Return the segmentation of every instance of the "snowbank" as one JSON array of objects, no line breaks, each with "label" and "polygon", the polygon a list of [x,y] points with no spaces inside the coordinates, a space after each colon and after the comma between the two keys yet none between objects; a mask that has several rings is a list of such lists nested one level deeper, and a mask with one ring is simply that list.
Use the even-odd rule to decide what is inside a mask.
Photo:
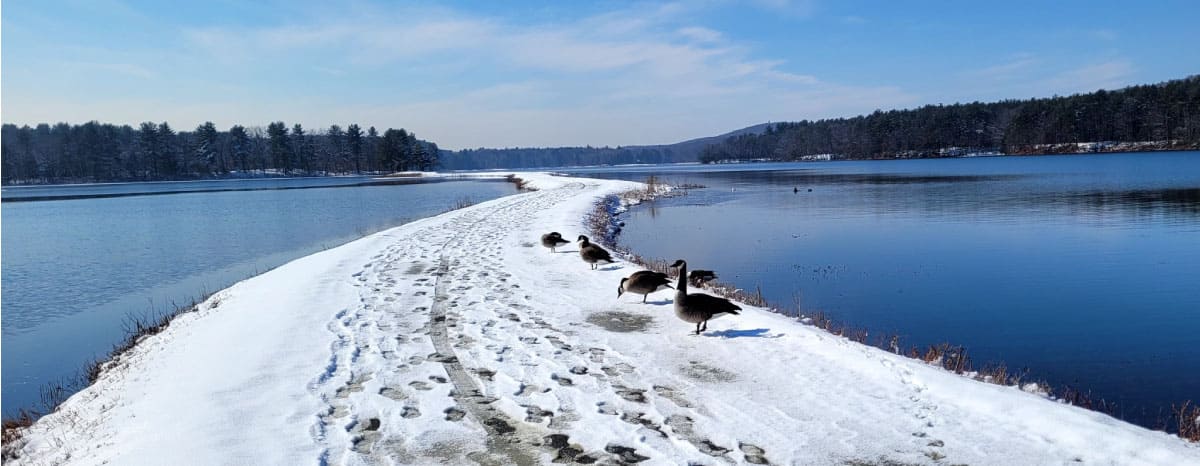
[{"label": "snowbank", "polygon": [[638,186],[628,182],[557,177],[542,172],[517,175],[539,190],[498,199],[398,227],[295,261],[226,289],[129,352],[94,385],[30,428],[18,462],[26,464],[310,464],[547,463],[553,460],[642,461],[646,464],[729,463],[814,464],[1200,464],[1200,448],[1173,437],[1007,387],[981,383],[799,324],[790,318],[746,306],[744,314],[714,321],[703,336],[688,335],[693,327],[674,318],[669,292],[652,295],[646,305],[635,295],[616,299],[615,286],[636,268],[623,262],[592,272],[569,245],[555,254],[538,245],[538,235],[555,229],[570,239],[585,231],[583,217],[599,198]]}]

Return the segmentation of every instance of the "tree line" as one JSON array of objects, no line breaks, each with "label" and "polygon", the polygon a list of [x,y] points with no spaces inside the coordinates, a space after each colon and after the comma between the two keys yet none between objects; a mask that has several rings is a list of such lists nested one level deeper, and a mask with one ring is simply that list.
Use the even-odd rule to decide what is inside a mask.
[{"label": "tree line", "polygon": [[478,149],[468,149],[457,151],[444,151],[441,156],[442,167],[449,170],[547,168],[556,167],[627,164],[650,164],[684,162],[694,162],[697,154],[667,146],[609,147],[582,147]]},{"label": "tree line", "polygon": [[418,139],[413,132],[389,128],[380,133],[372,126],[365,130],[356,124],[307,131],[300,123],[289,126],[281,121],[269,123],[265,128],[236,125],[222,132],[211,122],[202,123],[193,131],[176,131],[167,123],[144,122],[136,127],[92,122],[74,125],[65,123],[17,126],[5,123],[0,131],[0,151],[4,184],[173,180],[234,177],[354,174],[433,169],[438,163],[439,150],[436,144]]},{"label": "tree line", "polygon": [[[1185,79],[1063,97],[947,105],[931,105],[909,110],[877,111],[865,116],[774,124],[762,133],[735,136],[707,147],[699,154],[702,162],[749,160],[799,160],[821,156],[837,159],[911,158],[957,156],[973,152],[993,152],[1011,154],[1030,154],[1113,149],[1126,150],[1200,149],[1200,76],[1192,76]],[[1117,143],[1145,142],[1141,146]],[[1079,146],[1093,141],[1100,144]]]}]

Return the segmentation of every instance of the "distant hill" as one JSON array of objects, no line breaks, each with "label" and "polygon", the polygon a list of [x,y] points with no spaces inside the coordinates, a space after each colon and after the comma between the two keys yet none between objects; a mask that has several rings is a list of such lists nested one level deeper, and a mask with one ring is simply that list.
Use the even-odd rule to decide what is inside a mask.
[{"label": "distant hill", "polygon": [[720,143],[703,146],[700,158],[702,162],[920,158],[955,157],[985,154],[1039,154],[1200,149],[1200,79],[1200,75],[1161,83],[1047,98],[947,105],[929,105],[914,109],[882,111],[855,117],[773,124],[764,131],[726,137]]},{"label": "distant hill", "polygon": [[593,148],[587,147],[479,149],[440,153],[443,169],[491,169],[548,168],[569,166],[770,160],[816,160],[954,157],[987,154],[1029,154],[1200,149],[1200,75],[1160,83],[1048,98],[928,105],[919,108],[881,111],[855,117],[759,124],[716,136],[698,138],[672,144]]},{"label": "distant hill", "polygon": [[762,134],[772,123],[763,123],[740,129],[720,135],[693,139],[672,144],[607,147],[508,148],[504,149],[491,149],[485,148],[454,151],[441,151],[440,156],[441,169],[448,170],[550,168],[577,166],[697,162],[704,148],[732,137]]},{"label": "distant hill", "polygon": [[669,149],[682,156],[687,155],[692,157],[685,161],[696,161],[703,149],[709,145],[720,143],[731,137],[746,135],[756,135],[764,133],[773,123],[763,123],[740,129],[716,136],[702,137],[671,144],[665,145],[625,146],[628,148],[637,150],[642,149],[657,149],[664,150]]}]

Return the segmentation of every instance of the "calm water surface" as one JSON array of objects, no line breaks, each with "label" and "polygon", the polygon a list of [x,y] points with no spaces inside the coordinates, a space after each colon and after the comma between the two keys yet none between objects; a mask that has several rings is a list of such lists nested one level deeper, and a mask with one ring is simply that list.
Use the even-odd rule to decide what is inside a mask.
[{"label": "calm water surface", "polygon": [[338,245],[376,231],[441,212],[465,197],[478,202],[516,192],[508,182],[454,181],[400,185],[363,185],[374,182],[367,178],[327,178],[93,185],[4,189],[4,198],[96,195],[173,194],[4,203],[2,209],[3,409],[6,414],[37,404],[41,385],[73,376],[89,360],[102,356],[125,335],[121,323],[127,314],[160,311],[175,303],[184,304],[204,292],[212,292],[294,259]]},{"label": "calm water surface", "polygon": [[759,285],[770,302],[790,307],[798,299],[805,312],[823,310],[837,320],[878,333],[897,333],[907,346],[950,342],[966,346],[974,362],[1004,362],[1013,368],[1028,368],[1032,378],[1078,387],[1118,405],[1115,415],[1151,426],[1172,403],[1200,399],[1200,201],[1200,152],[862,162],[613,168],[576,171],[581,175],[638,180],[654,174],[675,182],[707,185],[682,197],[661,200],[631,209],[619,241],[643,255],[668,259],[686,258],[692,268],[715,269],[722,280],[750,290]]}]

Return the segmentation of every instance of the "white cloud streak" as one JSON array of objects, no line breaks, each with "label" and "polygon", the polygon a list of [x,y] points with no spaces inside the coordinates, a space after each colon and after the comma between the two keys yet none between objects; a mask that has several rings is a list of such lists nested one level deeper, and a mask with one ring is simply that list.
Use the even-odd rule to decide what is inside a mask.
[{"label": "white cloud streak", "polygon": [[[835,116],[911,103],[912,97],[892,87],[864,88],[826,83],[813,76],[788,70],[785,61],[755,58],[752,50],[714,29],[680,22],[686,9],[677,3],[610,12],[573,21],[525,25],[442,10],[428,11],[409,9],[373,10],[368,15],[267,28],[247,29],[217,28],[190,30],[186,34],[193,45],[219,59],[249,63],[315,48],[354,51],[347,66],[378,66],[381,61],[400,67],[441,67],[453,62],[470,64],[455,69],[472,78],[467,90],[424,99],[355,104],[345,117],[360,120],[370,117],[389,122],[399,121],[450,147],[662,143],[718,133],[765,121]],[[812,8],[809,2],[769,2],[766,7],[804,13]],[[404,115],[421,115],[417,121],[405,121]]]},{"label": "white cloud streak", "polygon": [[[248,124],[283,119],[313,127],[351,122],[382,127],[406,127],[447,147],[585,145],[617,145],[666,143],[719,133],[765,121],[795,120],[848,115],[913,103],[914,98],[894,87],[863,87],[826,82],[718,31],[695,23],[687,4],[645,5],[578,18],[527,22],[437,8],[359,4],[352,8],[263,27],[210,26],[183,30],[183,49],[172,51],[196,64],[188,79],[212,90],[208,96],[200,92],[88,97],[96,100],[71,111],[69,101],[45,104],[61,113],[52,121],[87,112],[87,118],[134,123],[145,120],[165,120],[184,128],[210,119],[221,125]],[[364,92],[303,94],[306,82],[339,89],[368,87]],[[812,7],[810,2],[772,2],[764,7],[803,13]],[[158,76],[153,70],[132,65],[107,70],[145,78]],[[175,80],[186,78],[166,67],[160,78]],[[292,84],[285,92],[272,89],[271,83]],[[218,89],[240,89],[230,96],[219,95]]]}]

